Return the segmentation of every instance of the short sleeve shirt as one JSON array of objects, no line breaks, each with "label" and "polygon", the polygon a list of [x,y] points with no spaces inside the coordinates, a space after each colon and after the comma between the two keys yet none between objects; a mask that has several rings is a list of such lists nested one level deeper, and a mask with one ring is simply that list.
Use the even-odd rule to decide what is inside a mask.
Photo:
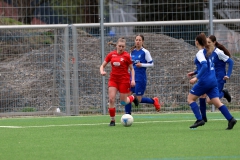
[{"label": "short sleeve shirt", "polygon": [[119,54],[118,54],[116,50],[111,52],[106,56],[105,60],[108,64],[110,61],[112,69],[110,75],[110,79],[108,80],[112,81],[124,83],[129,83],[130,81],[130,75],[128,70],[130,65],[132,64],[131,58],[129,53],[125,51],[123,53]]}]

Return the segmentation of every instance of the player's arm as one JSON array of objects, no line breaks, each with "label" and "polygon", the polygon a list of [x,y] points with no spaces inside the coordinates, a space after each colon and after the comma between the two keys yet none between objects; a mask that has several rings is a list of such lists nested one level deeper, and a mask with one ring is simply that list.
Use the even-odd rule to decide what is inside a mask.
[{"label": "player's arm", "polygon": [[225,62],[228,63],[228,69],[226,77],[225,75],[223,79],[225,80],[230,78],[230,77],[232,73],[234,63],[232,59],[231,58],[227,58],[229,59]]},{"label": "player's arm", "polygon": [[139,62],[135,65],[138,67],[153,67],[154,65],[150,52],[147,50],[145,50],[145,61],[146,59],[147,63],[141,63]]},{"label": "player's arm", "polygon": [[[141,67],[153,67],[154,66],[153,62],[148,63],[150,62],[146,63],[141,63]],[[140,62],[139,61],[139,63],[140,63]]]},{"label": "player's arm", "polygon": [[187,75],[188,78],[190,78],[198,73],[198,71],[196,69],[195,71],[189,72]]},{"label": "player's arm", "polygon": [[134,72],[133,64],[131,64],[130,63],[129,68],[131,75],[131,86],[134,87],[135,85],[135,70]]},{"label": "player's arm", "polygon": [[192,78],[190,81],[191,84],[194,84],[196,81],[197,83],[197,81],[204,73],[207,69],[207,62],[205,57],[203,53],[203,51],[199,51],[196,56],[197,60],[201,63],[201,68],[196,77]]},{"label": "player's arm", "polygon": [[233,61],[229,56],[225,55],[223,51],[222,50],[218,50],[217,54],[219,59],[225,62],[226,63],[228,63],[228,70],[227,75],[225,75],[223,79],[225,80],[230,78],[228,77],[232,76],[231,75],[233,68],[234,61],[233,63]]},{"label": "player's arm", "polygon": [[102,65],[100,67],[100,73],[103,77],[104,76],[106,75],[106,71],[105,73],[104,69],[108,63],[105,61],[103,61]]},{"label": "player's arm", "polygon": [[201,64],[202,66],[199,72],[196,77],[197,77],[198,80],[204,73],[205,71],[206,73],[207,67],[207,62],[206,61],[202,61]]}]

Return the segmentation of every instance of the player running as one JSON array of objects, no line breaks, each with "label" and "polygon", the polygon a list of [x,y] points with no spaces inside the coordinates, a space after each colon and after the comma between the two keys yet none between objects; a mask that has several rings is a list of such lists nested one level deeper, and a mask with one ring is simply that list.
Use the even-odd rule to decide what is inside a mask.
[{"label": "player running", "polygon": [[[195,62],[197,69],[197,76],[191,79],[190,82],[191,84],[195,84],[190,91],[187,100],[197,120],[194,124],[189,127],[192,128],[196,128],[205,124],[205,122],[202,117],[201,113],[200,113],[198,104],[196,102],[197,98],[198,98],[206,93],[208,97],[209,97],[211,101],[221,112],[228,121],[228,125],[227,130],[231,130],[237,122],[237,121],[230,113],[227,107],[222,103],[221,102],[219,98],[219,93],[217,85],[218,85],[217,80],[215,74],[214,63],[213,65],[214,56],[215,55],[210,52],[209,51],[209,47],[207,44],[206,38],[205,34],[202,33],[196,37],[195,42],[196,47],[200,50],[198,52],[196,55]],[[188,78],[189,77],[193,76],[193,72],[189,72],[191,73],[188,73]]]},{"label": "player running", "polygon": [[[126,105],[133,102],[137,105],[139,104],[138,99],[134,96],[132,95],[128,96],[130,91],[130,87],[134,87],[135,85],[135,74],[132,63],[129,53],[125,51],[126,44],[126,40],[123,38],[119,38],[116,44],[116,50],[113,51],[109,53],[108,54],[100,67],[100,74],[105,77],[106,73],[104,69],[109,62],[111,63],[112,70],[111,71],[109,80],[108,85],[109,107],[108,109],[111,119],[109,126],[115,126],[115,100],[117,92],[118,90],[120,94],[120,101],[121,105],[125,106]],[[130,82],[130,78],[129,69],[132,77],[131,81],[131,85],[129,82]]]},{"label": "player running", "polygon": [[[136,94],[137,97],[139,102],[142,103],[153,104],[157,112],[158,111],[159,113],[161,106],[157,97],[151,98],[147,97],[143,97],[145,90],[146,92],[147,78],[146,71],[148,67],[153,67],[154,63],[150,53],[144,46],[143,44],[144,42],[144,36],[140,34],[135,37],[135,44],[131,49],[131,53],[130,51],[132,62],[133,60],[133,65],[135,73],[135,80],[136,84],[135,86],[131,88],[131,92]],[[125,106],[125,113],[130,114],[131,114],[131,104],[129,104]]]}]

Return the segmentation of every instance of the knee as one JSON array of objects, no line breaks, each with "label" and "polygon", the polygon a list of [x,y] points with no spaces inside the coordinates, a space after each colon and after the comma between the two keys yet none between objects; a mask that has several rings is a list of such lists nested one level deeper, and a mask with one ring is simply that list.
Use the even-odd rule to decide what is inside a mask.
[{"label": "knee", "polygon": [[208,105],[212,105],[213,104],[210,99],[207,99],[207,101]]},{"label": "knee", "polygon": [[110,104],[114,104],[115,103],[115,99],[113,98],[109,98],[109,102]]},{"label": "knee", "polygon": [[187,99],[188,104],[191,104],[193,102],[193,98],[192,100],[189,96]]},{"label": "knee", "polygon": [[194,102],[196,102],[196,99],[190,98],[188,98],[187,101],[189,105]]}]

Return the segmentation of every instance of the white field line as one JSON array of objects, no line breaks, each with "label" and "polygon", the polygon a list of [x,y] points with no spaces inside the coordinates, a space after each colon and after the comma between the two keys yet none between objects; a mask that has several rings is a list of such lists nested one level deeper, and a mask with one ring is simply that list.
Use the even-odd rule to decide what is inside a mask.
[{"label": "white field line", "polygon": [[[64,127],[79,126],[94,126],[103,125],[107,125],[110,123],[96,123],[92,124],[68,124],[56,125],[52,125],[36,126],[0,126],[0,128],[9,128],[13,129],[24,128],[40,128],[55,127]],[[139,124],[154,123],[173,123],[184,122],[195,121],[193,120],[175,120],[171,121],[149,121],[137,122],[133,122]],[[225,120],[227,119],[211,119],[211,121],[220,121]],[[117,123],[115,124],[119,124],[121,123]]]}]

